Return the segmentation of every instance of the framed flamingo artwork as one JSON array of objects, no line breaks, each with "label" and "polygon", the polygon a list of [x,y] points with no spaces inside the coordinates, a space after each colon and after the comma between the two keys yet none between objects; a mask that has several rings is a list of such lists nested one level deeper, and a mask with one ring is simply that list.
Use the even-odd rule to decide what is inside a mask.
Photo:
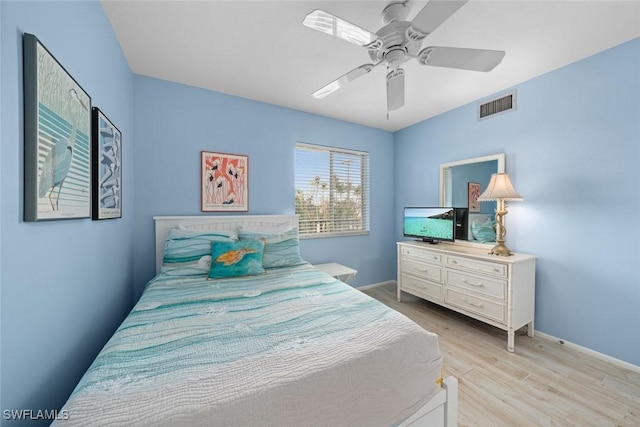
[{"label": "framed flamingo artwork", "polygon": [[24,33],[23,38],[24,131],[24,221],[30,221],[87,218],[91,216],[91,98],[34,35]]},{"label": "framed flamingo artwork", "polygon": [[231,154],[201,151],[201,210],[205,212],[226,211],[248,211],[248,156]]}]

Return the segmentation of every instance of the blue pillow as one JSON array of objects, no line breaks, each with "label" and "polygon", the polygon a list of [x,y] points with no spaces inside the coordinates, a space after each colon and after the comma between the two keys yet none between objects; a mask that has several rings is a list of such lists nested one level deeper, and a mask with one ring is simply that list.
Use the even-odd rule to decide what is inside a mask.
[{"label": "blue pillow", "polygon": [[300,254],[298,232],[298,228],[293,228],[287,231],[280,233],[272,233],[249,230],[240,228],[238,231],[240,241],[247,240],[261,240],[265,242],[263,264],[263,268],[269,268],[300,265],[305,263]]},{"label": "blue pillow", "polygon": [[475,239],[483,243],[492,242],[496,242],[496,234],[494,226],[494,222],[489,219],[485,222],[472,222],[472,234]]},{"label": "blue pillow", "polygon": [[225,242],[213,241],[211,251],[211,267],[207,278],[214,279],[257,275],[265,273],[263,265],[264,242],[259,240],[244,240],[246,241]]},{"label": "blue pillow", "polygon": [[165,245],[161,272],[174,275],[205,275],[209,272],[211,260],[211,245],[213,241],[225,241],[230,242],[239,240],[236,230],[223,232],[217,231],[187,230],[173,228],[168,230],[165,241]]}]

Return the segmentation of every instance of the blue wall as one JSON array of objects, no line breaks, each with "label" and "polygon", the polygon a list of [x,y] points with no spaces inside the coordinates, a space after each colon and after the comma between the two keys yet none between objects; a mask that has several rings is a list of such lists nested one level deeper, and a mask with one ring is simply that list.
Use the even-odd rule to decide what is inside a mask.
[{"label": "blue wall", "polygon": [[[311,262],[341,261],[360,270],[352,283],[357,286],[395,278],[395,240],[401,239],[400,207],[438,201],[439,163],[506,152],[507,170],[525,202],[512,205],[506,220],[510,248],[538,255],[536,329],[632,363],[640,364],[640,309],[638,221],[640,173],[638,169],[640,125],[640,40],[633,41],[518,86],[518,111],[477,122],[474,103],[418,124],[395,134],[173,83],[132,75],[98,1],[78,2],[56,1],[34,2],[0,1],[0,93],[0,329],[0,409],[53,409],[61,405],[102,346],[131,307],[154,272],[152,215],[199,215],[199,156],[201,149],[249,155],[250,214],[294,213],[293,150],[296,141],[368,150],[371,155],[371,234],[367,236],[302,240],[302,255]],[[21,33],[35,33],[124,134],[124,200],[123,219],[104,221],[77,220],[36,223],[23,223],[22,74]]]},{"label": "blue wall", "polygon": [[506,168],[516,189],[524,198],[524,202],[511,204],[506,218],[507,245],[513,250],[537,255],[536,308],[536,329],[548,334],[640,366],[640,251],[639,247],[640,171],[638,164],[640,151],[640,38],[624,44],[517,86],[518,110],[481,121],[476,121],[476,103],[470,104],[407,128],[396,133],[396,212],[400,212],[402,206],[438,200],[438,168],[440,163],[502,152],[506,153]]},{"label": "blue wall", "polygon": [[[98,352],[131,308],[133,301],[132,231],[133,227],[133,77],[100,4],[96,1],[70,2],[65,1],[25,2],[1,1],[1,88],[0,203],[1,319],[1,409],[55,409],[62,405]],[[102,109],[123,133],[124,165],[123,178],[124,218],[110,221],[71,220],[36,223],[23,223],[23,147],[22,32],[34,33],[92,97],[92,103]]]},{"label": "blue wall", "polygon": [[294,149],[296,141],[365,150],[370,153],[371,187],[371,234],[354,237],[308,239],[301,241],[302,257],[313,263],[339,261],[360,271],[351,283],[357,286],[395,278],[394,231],[387,225],[393,223],[395,213],[393,203],[393,167],[389,160],[393,158],[393,134],[388,132],[183,85],[140,76],[135,76],[135,102],[136,142],[134,155],[136,162],[135,174],[136,190],[134,246],[136,295],[140,294],[144,285],[155,273],[152,216],[157,215],[200,215],[200,151],[210,151],[249,155],[249,214],[293,214],[295,209],[294,166]]}]

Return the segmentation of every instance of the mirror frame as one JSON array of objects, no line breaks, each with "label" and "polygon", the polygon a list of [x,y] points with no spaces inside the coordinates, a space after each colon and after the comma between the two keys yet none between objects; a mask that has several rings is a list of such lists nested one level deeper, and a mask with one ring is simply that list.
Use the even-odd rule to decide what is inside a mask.
[{"label": "mirror frame", "polygon": [[[444,170],[452,167],[497,160],[497,173],[503,173],[506,171],[505,158],[505,153],[499,153],[497,154],[484,156],[466,159],[450,162],[440,164],[439,198],[439,205],[443,206],[445,198],[444,177]],[[463,240],[455,240],[454,244],[486,248],[490,248],[494,246],[496,242],[484,243],[471,242]]]}]

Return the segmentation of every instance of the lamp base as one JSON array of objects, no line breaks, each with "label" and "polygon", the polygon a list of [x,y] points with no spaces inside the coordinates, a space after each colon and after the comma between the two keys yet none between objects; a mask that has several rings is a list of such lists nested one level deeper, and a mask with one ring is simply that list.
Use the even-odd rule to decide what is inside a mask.
[{"label": "lamp base", "polygon": [[500,256],[510,256],[512,255],[511,251],[507,248],[503,241],[498,241],[496,245],[492,248],[489,254],[492,254]]}]

